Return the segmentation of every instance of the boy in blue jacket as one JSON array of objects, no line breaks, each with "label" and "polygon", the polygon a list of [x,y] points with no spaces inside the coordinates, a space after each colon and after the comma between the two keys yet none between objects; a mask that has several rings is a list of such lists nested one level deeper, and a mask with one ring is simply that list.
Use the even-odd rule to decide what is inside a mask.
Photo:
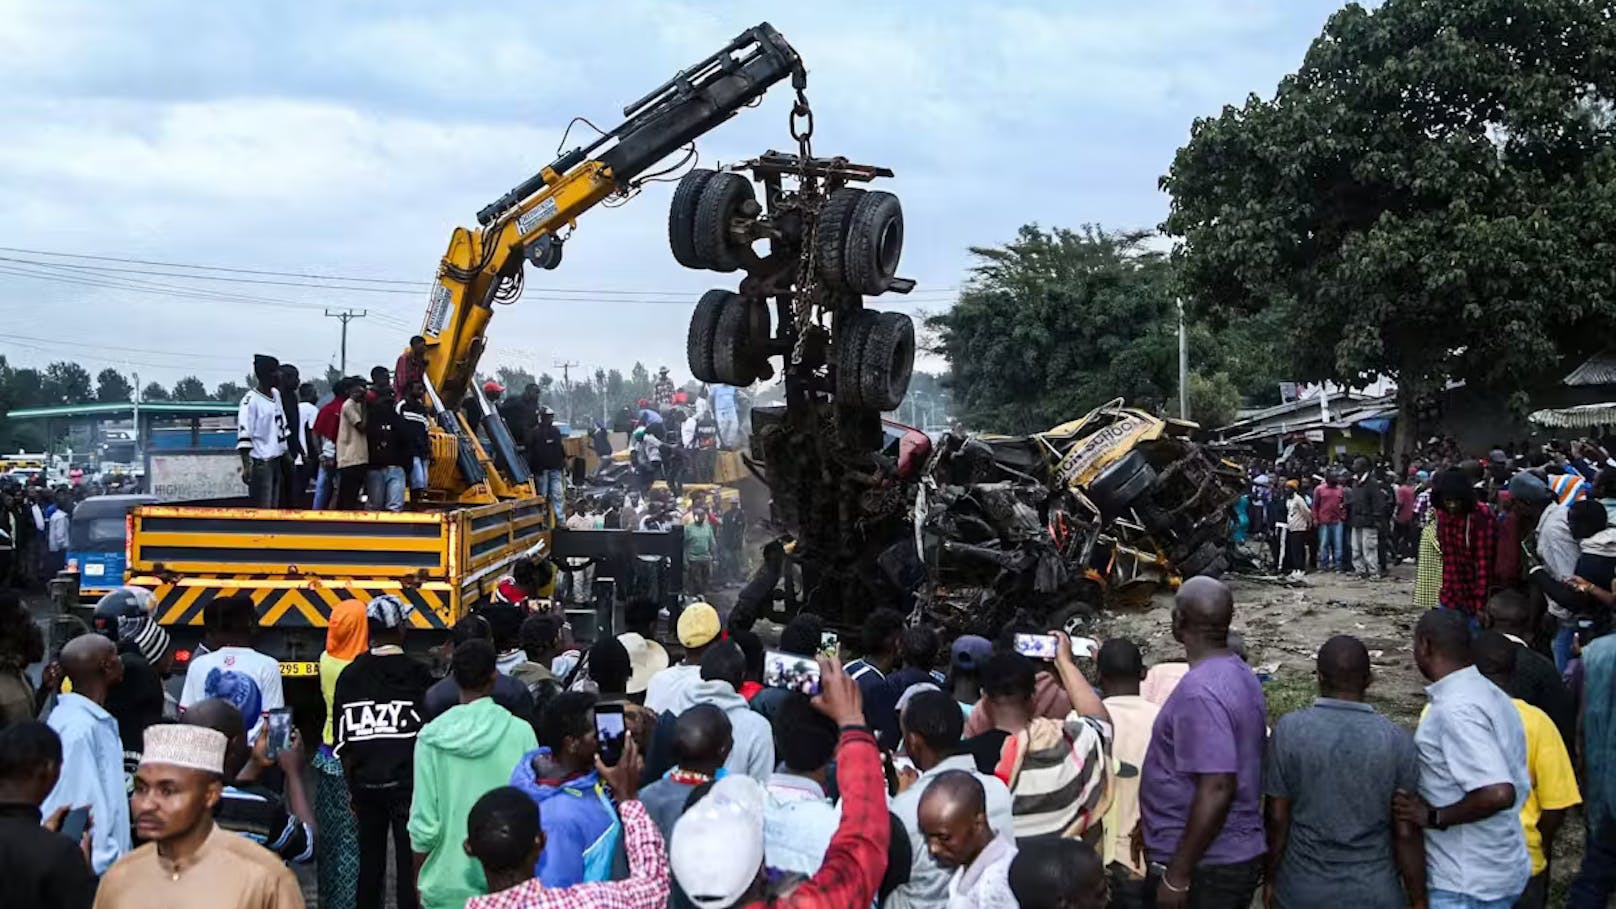
[{"label": "boy in blue jacket", "polygon": [[511,775],[511,785],[523,790],[539,807],[546,844],[537,864],[536,874],[546,888],[558,888],[607,879],[616,844],[608,835],[618,820],[595,768],[597,741],[593,712],[595,696],[581,692],[566,692],[555,696],[543,709],[538,727],[538,748],[524,756]]}]

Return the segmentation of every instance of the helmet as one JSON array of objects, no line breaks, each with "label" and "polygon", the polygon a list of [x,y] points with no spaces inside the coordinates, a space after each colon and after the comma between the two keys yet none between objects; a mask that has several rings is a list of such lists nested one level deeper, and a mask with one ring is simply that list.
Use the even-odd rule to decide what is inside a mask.
[{"label": "helmet", "polygon": [[155,606],[155,598],[149,589],[131,586],[124,586],[107,593],[95,604],[93,622],[95,631],[116,642],[136,629],[142,621],[151,615]]}]

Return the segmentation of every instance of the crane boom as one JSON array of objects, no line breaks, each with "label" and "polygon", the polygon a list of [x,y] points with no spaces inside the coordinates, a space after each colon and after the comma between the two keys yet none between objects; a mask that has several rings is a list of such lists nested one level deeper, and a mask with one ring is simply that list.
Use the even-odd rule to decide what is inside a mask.
[{"label": "crane boom", "polygon": [[[520,293],[525,260],[548,270],[560,263],[563,228],[575,229],[577,218],[615,193],[626,191],[653,165],[723,123],[789,75],[800,89],[806,78],[800,57],[776,30],[765,22],[740,34],[726,46],[624,108],[625,121],[587,146],[570,150],[478,212],[476,228],[457,227],[452,234],[433,286],[421,333],[427,339],[426,376],[435,395],[441,431],[457,439],[434,439],[434,459],[429,485],[439,496],[464,501],[488,501],[533,493],[525,467],[516,456],[514,441],[498,415],[484,404],[492,457],[454,412],[472,388],[494,302],[511,302]],[[458,457],[438,458],[453,448],[458,448]]]}]

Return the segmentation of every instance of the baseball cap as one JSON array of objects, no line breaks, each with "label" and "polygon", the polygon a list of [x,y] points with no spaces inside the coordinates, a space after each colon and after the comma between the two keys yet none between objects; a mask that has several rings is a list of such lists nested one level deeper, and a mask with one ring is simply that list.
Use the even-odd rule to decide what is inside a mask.
[{"label": "baseball cap", "polygon": [[698,647],[706,645],[716,638],[722,626],[716,609],[706,602],[697,602],[685,607],[678,619],[676,632],[680,645],[687,647]]},{"label": "baseball cap", "polygon": [[701,909],[730,909],[755,882],[763,863],[763,835],[764,813],[763,793],[759,784],[747,775],[731,775],[717,781],[707,795],[685,811],[675,824],[670,838],[669,861],[671,871],[692,904]]},{"label": "baseball cap", "polygon": [[506,390],[504,386],[493,380],[484,382],[483,389],[484,393],[502,393]]},{"label": "baseball cap", "polygon": [[954,668],[969,671],[976,671],[992,653],[992,643],[984,637],[973,635],[962,635],[953,642],[951,649],[951,661]]},{"label": "baseball cap", "polygon": [[1523,472],[1516,475],[1509,480],[1507,487],[1510,497],[1529,505],[1546,505],[1552,498],[1548,485],[1536,476],[1528,472]]},{"label": "baseball cap", "polygon": [[1489,455],[1489,460],[1493,463],[1502,464],[1507,463],[1508,458],[1505,452],[1501,449],[1493,449]]}]

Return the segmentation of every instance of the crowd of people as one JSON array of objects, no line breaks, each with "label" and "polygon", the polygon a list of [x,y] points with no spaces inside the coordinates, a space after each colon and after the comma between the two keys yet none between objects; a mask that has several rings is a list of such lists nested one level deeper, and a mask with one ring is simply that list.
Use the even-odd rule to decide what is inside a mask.
[{"label": "crowd of people", "polygon": [[[1081,653],[1065,634],[1017,617],[994,637],[943,638],[892,608],[873,609],[855,640],[840,641],[812,614],[795,615],[767,648],[752,625],[783,576],[779,548],[727,617],[703,601],[664,614],[646,597],[626,603],[622,633],[582,643],[539,595],[558,572],[527,562],[500,584],[500,597],[459,620],[438,660],[408,652],[411,605],[391,594],[334,608],[319,665],[324,717],[290,717],[277,660],[258,649],[257,607],[247,598],[217,597],[203,609],[204,637],[176,697],[166,691],[176,654],[139,590],[98,609],[96,631],[68,641],[35,685],[24,669],[46,657],[40,631],[14,594],[0,594],[0,906],[299,907],[304,899],[291,867],[313,864],[320,907],[474,907],[1025,909],[1316,907],[1543,907],[1565,819],[1580,808],[1587,834],[1565,905],[1604,907],[1616,886],[1616,641],[1608,615],[1616,597],[1616,466],[1603,449],[1581,442],[1574,448],[1410,464],[1399,480],[1365,459],[1340,472],[1256,466],[1245,518],[1283,504],[1286,522],[1254,525],[1296,565],[1380,575],[1406,557],[1418,560],[1411,653],[1430,700],[1413,733],[1377,712],[1366,697],[1375,676],[1366,644],[1346,634],[1319,642],[1316,701],[1276,719],[1234,630],[1239,607],[1223,582],[1191,577],[1176,591],[1170,629],[1184,656],[1147,665],[1139,642],[1115,637]],[[696,586],[723,560],[735,505],[718,516],[700,496],[682,513],[668,496],[632,494],[570,503],[570,527],[685,525],[687,572]],[[1052,659],[1026,656],[1016,639],[1046,633],[1056,639]],[[266,467],[244,461],[247,480],[263,484]],[[1322,519],[1293,529],[1292,512]],[[365,385],[343,399],[365,407]]]},{"label": "crowd of people", "polygon": [[[247,392],[238,409],[237,449],[241,458],[241,473],[251,504],[262,507],[400,511],[426,493],[432,463],[430,436],[434,408],[427,402],[425,339],[415,335],[391,372],[384,366],[373,367],[368,378],[354,375],[337,380],[323,405],[313,384],[300,381],[298,369],[266,355],[255,356],[253,372],[258,384]],[[640,399],[638,414],[624,406],[612,423],[614,430],[628,437],[631,487],[644,496],[657,481],[663,481],[676,497],[682,494],[686,452],[739,443],[738,391],[730,386],[702,387],[695,395],[675,389],[666,367],[660,369],[651,399]],[[542,403],[538,384],[528,384],[519,395],[506,396],[506,387],[491,379],[483,384],[481,400],[469,397],[461,409],[473,433],[483,424],[483,401],[496,410],[509,433],[515,456],[524,462],[538,492],[552,504],[556,524],[565,521],[570,459],[554,410]],[[588,436],[603,473],[612,462],[614,450],[607,425],[595,420]]]}]

